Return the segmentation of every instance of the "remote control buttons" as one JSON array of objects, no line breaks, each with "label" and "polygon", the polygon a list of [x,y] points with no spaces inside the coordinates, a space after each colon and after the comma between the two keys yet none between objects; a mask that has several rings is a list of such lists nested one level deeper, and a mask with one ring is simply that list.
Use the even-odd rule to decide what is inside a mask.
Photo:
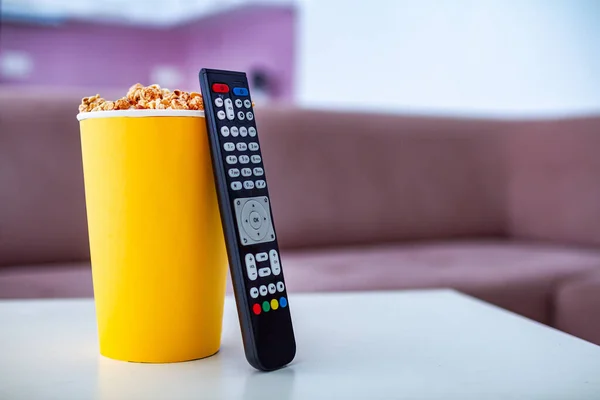
[{"label": "remote control buttons", "polygon": [[253,119],[253,113],[249,111],[249,112],[246,113],[246,116],[247,120],[252,121]]},{"label": "remote control buttons", "polygon": [[229,91],[229,86],[223,83],[213,83],[212,88],[213,91],[217,93],[228,93]]},{"label": "remote control buttons", "polygon": [[262,304],[262,308],[264,312],[268,312],[270,309],[270,303],[268,301],[264,301]]},{"label": "remote control buttons", "polygon": [[257,253],[255,257],[256,259],[256,261],[261,262],[266,261],[268,258],[268,254],[265,252],[261,252],[263,253]]},{"label": "remote control buttons", "polygon": [[[234,201],[234,210],[241,244],[246,246],[258,243],[274,241],[275,237],[274,229],[272,225],[269,201],[266,196],[258,196],[260,197],[239,198]],[[245,189],[254,187],[254,181],[245,181],[243,185]]]},{"label": "remote control buttons", "polygon": [[249,99],[245,99],[247,100],[244,100],[244,105],[246,108],[250,108],[252,104],[250,100]]},{"label": "remote control buttons", "polygon": [[227,154],[226,159],[227,164],[236,164],[237,162],[237,157],[234,155],[228,155]]},{"label": "remote control buttons", "polygon": [[239,161],[241,164],[245,164],[249,163],[250,159],[250,157],[246,155],[240,155],[239,157]]},{"label": "remote control buttons", "polygon": [[273,249],[269,251],[269,257],[270,261],[271,269],[274,275],[278,275],[281,273],[281,269],[278,254],[276,250]]},{"label": "remote control buttons", "polygon": [[[260,268],[258,271],[258,275],[261,277],[266,277],[270,275],[271,275],[271,271],[269,267],[263,267],[265,268]],[[271,294],[270,284],[269,287],[269,291]],[[274,288],[274,285],[273,286]]]},{"label": "remote control buttons", "polygon": [[[257,230],[261,227],[263,220],[263,219],[259,213],[255,211],[252,211],[249,216],[249,222],[253,229]],[[257,261],[264,261],[262,258]],[[265,254],[266,256],[266,253],[259,253],[261,254]]]},{"label": "remote control buttons", "polygon": [[236,168],[230,168],[228,172],[229,176],[233,178],[239,177],[240,173],[240,170]]},{"label": "remote control buttons", "polygon": [[[280,308],[285,308],[288,304],[287,300],[283,295],[279,299],[275,298],[269,300],[265,300],[260,303],[256,303],[252,305],[252,311],[255,315],[259,315],[262,312],[268,312],[272,310],[274,311]],[[283,292],[283,282],[278,282],[277,286],[271,282],[268,286],[262,285],[260,286],[260,290],[253,286],[250,290],[250,294],[251,298],[256,299],[259,297],[259,292],[261,296],[267,296],[267,293],[272,294],[271,295],[276,293],[276,291]]]},{"label": "remote control buttons", "polygon": [[238,142],[236,146],[238,151],[244,151],[248,149],[248,145],[246,143],[242,142]]},{"label": "remote control buttons", "polygon": [[252,174],[252,170],[249,168],[243,168],[241,171],[242,176],[247,177],[251,176]]},{"label": "remote control buttons", "polygon": [[259,146],[258,143],[254,142],[250,142],[248,145],[248,148],[252,151],[257,151],[259,150]]},{"label": "remote control buttons", "polygon": [[270,303],[270,304],[272,310],[277,310],[279,308],[279,304],[277,300],[278,299],[272,299]]},{"label": "remote control buttons", "polygon": [[256,129],[253,127],[249,127],[248,130],[248,132],[251,137],[255,137],[256,135]]},{"label": "remote control buttons", "polygon": [[227,126],[223,126],[220,131],[222,136],[224,137],[228,137],[230,133],[230,132],[229,128]]},{"label": "remote control buttons", "polygon": [[239,133],[239,131],[237,127],[233,126],[230,130],[233,137],[237,137]]},{"label": "remote control buttons", "polygon": [[239,111],[237,114],[239,120],[243,120],[245,119],[245,115],[243,111]]},{"label": "remote control buttons", "polygon": [[251,158],[252,163],[260,163],[261,161],[261,156],[259,155],[252,155]]},{"label": "remote control buttons", "polygon": [[238,181],[235,181],[231,183],[231,189],[234,190],[240,190],[242,187],[242,183]]},{"label": "remote control buttons", "polygon": [[237,96],[248,96],[249,94],[249,93],[248,89],[241,87],[234,87],[233,89],[233,93]]},{"label": "remote control buttons", "polygon": [[242,137],[246,137],[248,133],[248,131],[246,127],[240,127],[239,132]]},{"label": "remote control buttons", "polygon": [[232,120],[235,118],[235,114],[233,106],[233,103],[231,99],[227,98],[224,102],[226,114],[228,120]]},{"label": "remote control buttons", "polygon": [[245,261],[248,278],[251,280],[256,280],[258,276],[257,271],[257,269],[255,259],[253,255],[249,253],[245,257]]},{"label": "remote control buttons", "polygon": [[222,120],[225,119],[225,112],[223,110],[219,110],[217,113],[217,115],[218,119]]},{"label": "remote control buttons", "polygon": [[256,183],[256,188],[261,189],[265,188],[266,186],[266,182],[263,180],[257,180]]},{"label": "remote control buttons", "polygon": [[249,190],[254,188],[254,182],[250,181],[244,181],[243,185],[245,190],[246,189]]},{"label": "remote control buttons", "polygon": [[235,150],[235,146],[234,143],[230,142],[225,142],[223,146],[225,151],[231,151]]},{"label": "remote control buttons", "polygon": [[215,106],[218,107],[222,107],[223,105],[223,99],[221,97],[217,97],[214,102],[215,102]]},{"label": "remote control buttons", "polygon": [[263,168],[259,167],[255,167],[253,170],[254,175],[256,176],[260,176],[264,175],[264,171]]},{"label": "remote control buttons", "polygon": [[[236,99],[235,101],[235,105],[237,108],[241,108],[243,103],[241,99]],[[234,93],[235,95],[235,92]]]},{"label": "remote control buttons", "polygon": [[266,296],[268,292],[267,287],[265,285],[261,285],[259,291],[260,291],[260,295],[262,296]]}]

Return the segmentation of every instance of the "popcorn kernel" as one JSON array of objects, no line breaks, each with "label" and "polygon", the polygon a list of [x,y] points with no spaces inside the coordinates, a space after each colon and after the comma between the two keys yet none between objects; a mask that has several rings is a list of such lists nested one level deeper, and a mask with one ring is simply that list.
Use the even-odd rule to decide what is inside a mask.
[{"label": "popcorn kernel", "polygon": [[171,91],[156,84],[145,87],[140,83],[136,83],[129,88],[125,96],[115,101],[108,101],[102,98],[97,94],[93,96],[83,98],[78,108],[79,112],[107,111],[118,110],[141,109],[164,109],[187,110],[204,110],[204,105],[201,93],[195,92],[190,93],[177,89]]}]

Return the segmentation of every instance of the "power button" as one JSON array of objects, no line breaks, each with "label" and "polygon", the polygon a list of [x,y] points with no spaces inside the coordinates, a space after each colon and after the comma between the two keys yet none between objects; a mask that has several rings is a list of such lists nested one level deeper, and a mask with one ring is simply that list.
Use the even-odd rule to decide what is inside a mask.
[{"label": "power button", "polygon": [[213,83],[212,88],[213,91],[217,93],[227,93],[229,92],[229,88],[227,84],[221,83]]}]

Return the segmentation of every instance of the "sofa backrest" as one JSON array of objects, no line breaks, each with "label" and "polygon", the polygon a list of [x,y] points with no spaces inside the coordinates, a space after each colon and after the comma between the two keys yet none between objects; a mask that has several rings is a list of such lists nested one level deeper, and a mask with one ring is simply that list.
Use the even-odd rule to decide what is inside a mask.
[{"label": "sofa backrest", "polygon": [[590,246],[600,246],[600,117],[581,117],[577,118],[524,122],[511,132],[510,150],[507,154],[507,165],[509,169],[508,196],[508,231],[514,238]]},{"label": "sofa backrest", "polygon": [[81,98],[78,94],[64,94],[60,92],[38,90],[31,92],[15,89],[2,89],[0,93],[0,265],[75,260],[80,260],[89,257],[78,122],[75,118],[78,104]]},{"label": "sofa backrest", "polygon": [[[258,107],[257,118],[279,240],[282,247],[336,246],[410,240],[500,236],[599,245],[600,241],[600,147],[600,118],[539,122],[516,122],[404,116],[305,110],[292,107]],[[2,89],[0,93],[0,265],[81,260],[89,257],[78,123],[75,118],[78,103],[83,93],[30,92]],[[44,101],[52,95],[53,102]]]},{"label": "sofa backrest", "polygon": [[282,247],[322,246],[364,244],[387,241],[493,236],[505,236],[506,184],[506,169],[504,165],[505,133],[512,123],[486,120],[474,120],[316,111],[293,108],[280,108],[261,111],[257,117],[279,239]]}]

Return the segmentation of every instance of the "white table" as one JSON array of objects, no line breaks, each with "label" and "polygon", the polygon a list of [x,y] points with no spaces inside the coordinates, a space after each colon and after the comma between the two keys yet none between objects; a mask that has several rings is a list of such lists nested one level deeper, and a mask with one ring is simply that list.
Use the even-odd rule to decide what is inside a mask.
[{"label": "white table", "polygon": [[300,295],[289,296],[296,331],[298,348],[297,360],[287,368],[269,373],[256,372],[245,362],[234,304],[227,299],[222,348],[217,355],[204,360],[168,365],[125,363],[98,356],[94,309],[92,300],[8,301],[0,302],[0,399],[262,399],[478,399],[570,399],[600,399],[600,347],[541,325],[452,291],[423,291]]}]

